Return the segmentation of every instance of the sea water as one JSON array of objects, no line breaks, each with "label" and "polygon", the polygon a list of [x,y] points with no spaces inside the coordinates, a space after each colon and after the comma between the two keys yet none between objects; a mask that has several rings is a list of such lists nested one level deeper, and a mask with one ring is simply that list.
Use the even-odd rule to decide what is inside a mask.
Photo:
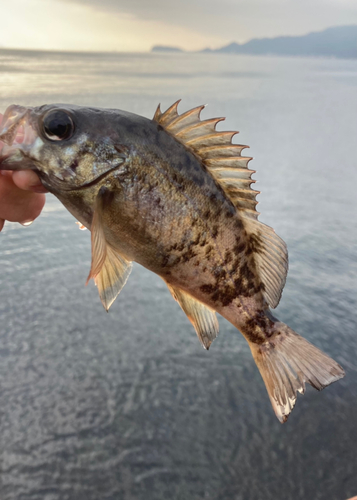
[{"label": "sea water", "polygon": [[235,141],[252,147],[245,152],[255,158],[250,167],[256,170],[260,220],[272,226],[289,245],[290,269],[280,306],[274,314],[338,361],[346,369],[346,377],[320,393],[309,387],[283,427],[273,413],[266,391],[243,336],[231,325],[220,317],[221,332],[208,353],[202,349],[189,322],[169,293],[163,281],[138,265],[108,315],[103,309],[93,283],[84,287],[90,264],[90,233],[79,231],[73,218],[51,194],[40,218],[30,227],[7,223],[0,237],[0,430],[1,500],[313,500],[343,500],[357,493],[357,128],[357,60],[258,57],[216,54],[78,54],[0,50],[0,110],[13,103],[32,105],[59,102],[123,109],[152,118],[159,101],[164,109],[181,97],[180,112],[201,104],[208,104],[201,118],[227,117],[217,129],[242,131]]}]

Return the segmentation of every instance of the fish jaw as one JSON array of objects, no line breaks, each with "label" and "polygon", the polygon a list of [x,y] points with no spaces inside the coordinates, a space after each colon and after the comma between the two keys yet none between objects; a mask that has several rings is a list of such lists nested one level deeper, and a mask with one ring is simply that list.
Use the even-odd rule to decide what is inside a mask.
[{"label": "fish jaw", "polygon": [[36,170],[36,164],[30,159],[29,154],[33,149],[35,142],[39,139],[35,129],[31,121],[30,108],[16,105],[10,105],[7,109],[4,115],[0,114],[0,170],[23,170],[27,169]]}]

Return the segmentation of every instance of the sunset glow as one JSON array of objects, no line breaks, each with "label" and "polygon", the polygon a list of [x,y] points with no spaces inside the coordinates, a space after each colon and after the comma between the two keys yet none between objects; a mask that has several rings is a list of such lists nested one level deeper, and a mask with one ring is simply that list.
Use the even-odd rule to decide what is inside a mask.
[{"label": "sunset glow", "polygon": [[137,18],[132,14],[98,11],[92,7],[74,3],[65,3],[59,0],[12,0],[2,12],[2,27],[0,33],[0,46],[8,48],[21,48],[51,50],[109,51],[148,51],[154,44],[179,44],[182,48],[193,49],[199,49],[207,45],[224,43],[224,39],[220,37],[202,35],[184,27],[166,25],[162,22],[153,20],[147,21]]},{"label": "sunset glow", "polygon": [[155,44],[176,46],[189,50],[199,50],[206,47],[218,47],[233,41],[244,42],[250,39],[286,35],[300,35],[338,25],[357,24],[357,3],[353,0],[314,0],[313,4],[308,0],[293,2],[286,0],[183,0],[179,2],[171,0],[153,0],[149,3],[145,0],[14,0],[10,1],[1,0],[4,4],[2,11],[0,37],[0,47],[51,50],[98,51],[148,51]]}]

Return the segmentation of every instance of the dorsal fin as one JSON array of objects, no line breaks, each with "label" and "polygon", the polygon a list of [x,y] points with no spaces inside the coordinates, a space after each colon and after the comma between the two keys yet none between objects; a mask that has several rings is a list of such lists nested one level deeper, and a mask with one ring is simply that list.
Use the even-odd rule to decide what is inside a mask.
[{"label": "dorsal fin", "polygon": [[264,296],[270,306],[274,308],[279,302],[282,290],[285,283],[288,266],[288,258],[286,245],[272,228],[258,221],[259,213],[256,209],[257,202],[256,197],[259,192],[251,188],[251,184],[256,183],[250,176],[256,171],[248,169],[248,164],[252,157],[241,157],[242,149],[249,147],[232,143],[232,137],[239,132],[228,132],[216,131],[216,125],[225,118],[216,118],[205,120],[200,120],[200,113],[205,106],[199,106],[180,115],[177,110],[180,101],[177,101],[162,114],[159,105],[153,119],[158,123],[171,135],[199,158],[212,176],[221,186],[230,200],[236,207],[242,220],[253,249],[256,266],[265,289]]}]

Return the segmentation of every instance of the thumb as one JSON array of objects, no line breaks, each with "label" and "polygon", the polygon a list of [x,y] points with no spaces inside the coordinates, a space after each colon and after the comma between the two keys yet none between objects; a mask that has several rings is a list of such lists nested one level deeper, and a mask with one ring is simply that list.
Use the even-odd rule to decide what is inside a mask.
[{"label": "thumb", "polygon": [[40,193],[46,193],[47,191],[43,186],[39,178],[33,171],[29,170],[24,170],[22,171],[17,171],[13,172],[12,178],[15,185],[19,188],[23,190],[35,192]]}]

